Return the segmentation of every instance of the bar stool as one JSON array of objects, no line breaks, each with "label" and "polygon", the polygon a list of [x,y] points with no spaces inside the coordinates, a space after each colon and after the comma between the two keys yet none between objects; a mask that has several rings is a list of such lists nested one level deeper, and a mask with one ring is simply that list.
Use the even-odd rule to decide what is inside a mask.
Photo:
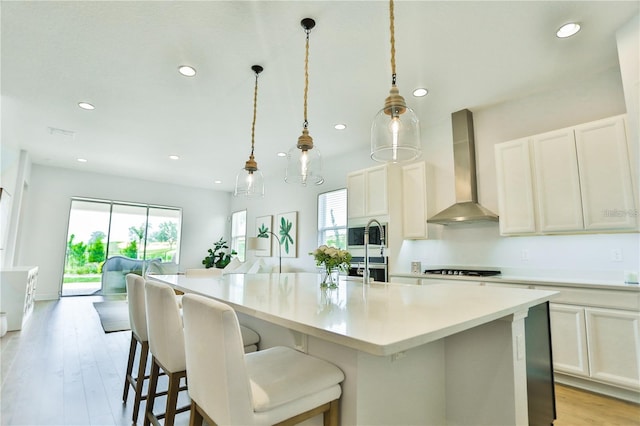
[{"label": "bar stool", "polygon": [[[182,317],[174,291],[169,285],[153,281],[146,281],[145,288],[147,323],[149,346],[152,356],[152,362],[144,424],[146,426],[150,424],[159,425],[159,419],[164,418],[164,426],[173,426],[176,414],[189,410],[189,406],[177,408],[177,401],[179,392],[187,389],[187,386],[180,387],[180,380],[186,376],[186,365],[184,347],[184,337]],[[155,397],[162,394],[156,393],[158,377],[161,369],[168,377],[169,381],[165,413],[156,416],[153,412]],[[241,329],[244,350],[248,352],[256,351],[260,336],[254,331],[242,325]]]},{"label": "bar stool", "polygon": [[244,355],[238,317],[233,309],[227,305],[199,295],[188,294],[183,297],[183,311],[186,359],[186,365],[189,376],[189,394],[191,398],[191,413],[190,426],[202,425],[204,419],[211,425],[264,425],[271,425],[285,421],[289,424],[298,423],[322,413],[324,417],[324,425],[339,425],[339,401],[344,374],[339,368],[330,363],[285,347],[275,347]]},{"label": "bar stool", "polygon": [[[148,396],[143,394],[143,388],[144,380],[148,378],[145,374],[149,350],[144,288],[145,282],[144,278],[135,274],[126,274],[126,288],[127,292],[129,317],[131,330],[131,341],[128,361],[123,393],[123,403],[126,403],[130,387],[134,388],[135,394],[132,421],[136,424],[141,400],[145,400]],[[136,376],[133,376],[133,370],[138,344],[141,348]]]},{"label": "bar stool", "polygon": [[[177,402],[179,391],[186,390],[186,386],[180,387],[180,380],[186,377],[186,369],[184,345],[184,338],[181,315],[174,290],[168,285],[153,281],[146,281],[144,286],[146,299],[146,309],[149,346],[152,356],[151,370],[144,422],[145,426],[152,424],[159,425],[159,419],[164,418],[164,426],[170,426],[174,425],[175,414],[189,410],[189,405],[177,409]],[[160,368],[168,376],[168,384],[166,406],[164,414],[155,415],[153,411]]]}]

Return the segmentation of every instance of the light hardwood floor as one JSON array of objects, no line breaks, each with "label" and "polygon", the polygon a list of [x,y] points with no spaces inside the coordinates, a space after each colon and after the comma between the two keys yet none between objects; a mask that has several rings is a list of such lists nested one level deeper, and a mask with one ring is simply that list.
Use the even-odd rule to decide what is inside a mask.
[{"label": "light hardwood floor", "polygon": [[[64,298],[58,302],[37,302],[33,315],[21,332],[10,332],[0,340],[1,378],[0,425],[130,425],[133,394],[131,390],[126,406],[121,400],[131,332],[104,333],[92,303],[104,299],[100,296]],[[555,426],[607,425],[640,426],[640,406],[558,385],[556,391],[558,419]],[[189,413],[181,413],[176,420],[176,425],[187,425]],[[160,398],[156,407],[161,412],[164,399]],[[142,414],[138,423],[142,425]],[[181,404],[187,401],[182,398]]]}]

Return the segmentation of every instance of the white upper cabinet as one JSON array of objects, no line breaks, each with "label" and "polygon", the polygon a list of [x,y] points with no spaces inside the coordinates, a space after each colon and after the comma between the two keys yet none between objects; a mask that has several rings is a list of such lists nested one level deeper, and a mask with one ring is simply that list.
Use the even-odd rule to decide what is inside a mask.
[{"label": "white upper cabinet", "polygon": [[348,217],[364,217],[366,208],[365,203],[365,174],[362,170],[361,172],[352,173],[347,175],[348,200],[347,204],[348,208]]},{"label": "white upper cabinet", "polygon": [[537,207],[539,222],[539,228],[541,232],[573,231],[583,230],[582,205],[578,172],[578,165],[575,147],[574,134],[572,129],[567,129],[534,136],[532,139],[534,175],[537,198]]},{"label": "white upper cabinet", "polygon": [[580,167],[580,180],[585,227],[588,230],[602,230],[632,228],[636,226],[637,214],[635,207],[625,127],[623,117],[615,117],[575,127],[575,138],[578,160]]},{"label": "white upper cabinet", "polygon": [[365,170],[366,182],[366,208],[367,216],[376,216],[388,214],[388,191],[387,170],[385,166]]},{"label": "white upper cabinet", "polygon": [[387,170],[386,166],[379,166],[370,168],[347,174],[348,202],[348,218],[355,218],[381,216],[388,214],[387,175]]},{"label": "white upper cabinet", "polygon": [[495,145],[495,154],[498,188],[499,220],[501,234],[513,234],[532,233],[536,231],[536,226],[529,143],[529,139],[521,139]]},{"label": "white upper cabinet", "polygon": [[405,239],[423,239],[427,238],[427,228],[426,219],[427,211],[425,162],[421,161],[413,164],[406,165],[402,167],[402,197],[403,207],[402,211],[403,227],[403,235]]},{"label": "white upper cabinet", "polygon": [[625,127],[624,116],[617,116],[590,123],[495,145],[500,225],[502,235],[593,232],[610,231],[632,231],[638,229],[637,218],[638,212],[635,200]]}]

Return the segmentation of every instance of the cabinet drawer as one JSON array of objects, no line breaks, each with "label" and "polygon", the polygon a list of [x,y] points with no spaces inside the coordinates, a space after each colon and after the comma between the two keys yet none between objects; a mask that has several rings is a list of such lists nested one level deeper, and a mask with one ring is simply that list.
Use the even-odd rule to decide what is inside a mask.
[{"label": "cabinet drawer", "polygon": [[535,286],[539,289],[557,291],[561,293],[553,299],[553,303],[560,303],[576,305],[611,308],[636,311],[640,310],[640,293],[635,292],[608,290],[602,290],[545,286]]}]

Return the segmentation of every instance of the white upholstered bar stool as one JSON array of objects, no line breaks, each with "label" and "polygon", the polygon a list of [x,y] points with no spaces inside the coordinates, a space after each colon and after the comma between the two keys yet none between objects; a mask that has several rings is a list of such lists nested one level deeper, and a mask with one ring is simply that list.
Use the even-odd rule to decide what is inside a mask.
[{"label": "white upholstered bar stool", "polygon": [[183,300],[183,312],[187,369],[189,376],[189,394],[191,398],[191,413],[190,426],[202,425],[203,419],[210,425],[256,425],[295,424],[323,413],[325,425],[339,425],[339,401],[344,374],[339,368],[330,363],[286,347],[275,347],[244,355],[240,328],[235,311],[227,305],[202,296],[187,294]]},{"label": "white upholstered bar stool", "polygon": [[[149,350],[146,313],[145,300],[145,279],[137,274],[126,274],[126,285],[131,333],[131,341],[128,361],[124,384],[123,397],[123,403],[127,401],[130,387],[133,387],[135,392],[134,403],[132,418],[133,423],[136,423],[141,401],[146,399],[148,395],[143,395],[143,388],[144,380],[149,377],[145,375]],[[136,375],[134,378],[133,371],[138,344],[141,348]]]},{"label": "white upholstered bar stool", "polygon": [[[186,386],[180,387],[180,380],[186,376],[186,367],[182,316],[176,298],[174,291],[168,284],[152,281],[146,281],[145,288],[147,323],[149,346],[152,356],[151,370],[144,425],[147,426],[152,423],[157,426],[160,419],[164,418],[164,426],[173,426],[175,415],[188,410],[189,406],[177,408],[177,401],[179,392],[187,389]],[[153,412],[155,397],[162,394],[156,392],[160,369],[168,376],[169,381],[165,413],[156,416]],[[256,352],[260,336],[254,331],[244,326],[242,328],[243,349],[247,352]]]},{"label": "white upholstered bar stool", "polygon": [[[254,352],[258,350],[258,344],[260,340],[260,336],[253,330],[241,324],[241,330],[244,346],[245,353]],[[221,277],[223,269],[213,268],[195,268],[193,269],[186,269],[185,276],[190,277],[198,277],[202,278],[211,277]]]},{"label": "white upholstered bar stool", "polygon": [[[189,406],[177,408],[178,393],[182,390],[186,390],[186,387],[180,388],[180,380],[186,377],[186,367],[182,319],[174,290],[168,285],[153,281],[146,281],[145,288],[147,323],[149,346],[152,356],[151,370],[144,422],[145,426],[152,424],[159,425],[159,419],[164,418],[164,426],[173,426],[176,414],[188,410]],[[153,411],[160,368],[168,376],[168,384],[166,406],[164,414],[155,415]]]}]

